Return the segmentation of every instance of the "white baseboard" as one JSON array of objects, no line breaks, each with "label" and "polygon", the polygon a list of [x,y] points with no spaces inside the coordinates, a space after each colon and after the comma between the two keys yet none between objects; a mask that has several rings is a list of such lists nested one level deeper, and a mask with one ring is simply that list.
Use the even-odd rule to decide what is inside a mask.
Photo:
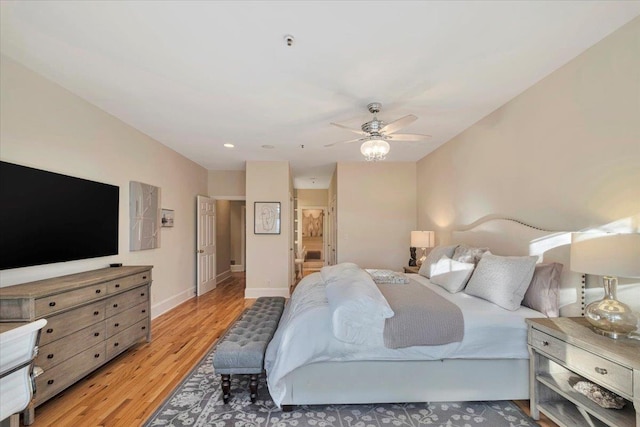
[{"label": "white baseboard", "polygon": [[244,265],[241,265],[237,264],[235,265],[231,265],[231,272],[243,272],[244,270]]},{"label": "white baseboard", "polygon": [[245,299],[255,299],[259,297],[268,296],[281,296],[287,298],[290,296],[289,292],[289,288],[245,288]]},{"label": "white baseboard", "polygon": [[231,277],[232,277],[231,272],[231,270],[228,270],[224,272],[216,275],[216,284],[220,283],[225,280]]},{"label": "white baseboard", "polygon": [[171,297],[163,301],[157,303],[151,306],[151,318],[153,319],[165,313],[181,304],[186,301],[190,299],[195,297],[195,288],[183,291],[178,294]]}]

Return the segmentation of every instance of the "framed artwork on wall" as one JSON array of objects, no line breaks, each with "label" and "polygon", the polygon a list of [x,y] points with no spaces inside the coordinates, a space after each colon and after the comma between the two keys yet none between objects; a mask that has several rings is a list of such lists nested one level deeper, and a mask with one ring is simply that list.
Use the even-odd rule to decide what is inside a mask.
[{"label": "framed artwork on wall", "polygon": [[174,210],[166,209],[162,209],[161,226],[164,227],[173,227],[174,225]]},{"label": "framed artwork on wall", "polygon": [[280,202],[254,202],[254,234],[280,234],[281,226],[281,213]]}]

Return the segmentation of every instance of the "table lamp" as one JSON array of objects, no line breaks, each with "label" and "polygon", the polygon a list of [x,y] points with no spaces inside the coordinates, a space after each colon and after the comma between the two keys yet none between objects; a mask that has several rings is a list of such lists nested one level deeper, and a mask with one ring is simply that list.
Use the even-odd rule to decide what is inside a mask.
[{"label": "table lamp", "polygon": [[586,233],[572,233],[572,240],[570,254],[570,269],[577,272],[604,276],[603,281],[605,295],[603,299],[590,303],[585,309],[585,317],[594,328],[596,332],[611,338],[616,339],[626,336],[637,329],[637,323],[638,319],[629,306],[617,300],[616,296],[618,277],[640,278],[640,233],[618,234]]},{"label": "table lamp", "polygon": [[430,248],[434,247],[435,237],[435,233],[432,231],[411,231],[411,247],[422,248],[422,255],[416,262],[417,266],[421,266],[426,258],[426,248]]}]

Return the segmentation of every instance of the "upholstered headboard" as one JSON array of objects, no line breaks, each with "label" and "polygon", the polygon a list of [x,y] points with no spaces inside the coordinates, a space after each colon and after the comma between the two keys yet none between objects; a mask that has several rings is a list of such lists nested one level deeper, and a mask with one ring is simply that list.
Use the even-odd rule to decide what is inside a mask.
[{"label": "upholstered headboard", "polygon": [[540,262],[557,262],[563,264],[560,289],[560,316],[564,317],[575,316],[582,316],[584,309],[584,275],[572,272],[569,267],[569,258],[571,238],[571,232],[547,231],[510,218],[490,218],[485,220],[481,220],[461,229],[451,232],[451,243],[465,243],[470,246],[481,247],[488,247],[493,254],[506,256],[511,255],[536,255],[540,257]]}]

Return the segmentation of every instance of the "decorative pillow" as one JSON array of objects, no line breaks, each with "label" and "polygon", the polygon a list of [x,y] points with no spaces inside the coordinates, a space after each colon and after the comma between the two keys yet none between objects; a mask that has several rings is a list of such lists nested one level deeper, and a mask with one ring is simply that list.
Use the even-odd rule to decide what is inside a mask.
[{"label": "decorative pillow", "polygon": [[[335,337],[343,341],[356,344],[369,344],[382,336],[379,332],[383,331],[386,318],[392,317],[394,313],[387,301],[373,281],[371,277],[365,270],[348,265],[341,269],[321,269],[321,277],[330,276],[332,280],[327,282],[325,290],[332,317],[332,329]],[[338,272],[343,269],[342,274],[332,274]]]},{"label": "decorative pillow", "polygon": [[365,269],[371,276],[373,280],[376,284],[408,284],[410,279],[402,273],[390,270],[378,269]]},{"label": "decorative pillow", "polygon": [[542,263],[535,266],[533,277],[522,302],[522,305],[538,311],[550,317],[559,317],[559,294],[560,276],[564,265],[557,263]]},{"label": "decorative pillow", "polygon": [[469,246],[465,244],[459,244],[451,257],[453,260],[465,263],[472,263],[477,264],[484,253],[488,251],[488,248],[478,248]]},{"label": "decorative pillow", "polygon": [[465,287],[475,267],[475,263],[464,263],[453,260],[447,256],[443,256],[436,264],[432,266],[430,279],[431,283],[438,285],[445,289],[451,293],[456,293],[461,291]]},{"label": "decorative pillow", "polygon": [[419,274],[429,279],[431,275],[431,269],[432,265],[436,264],[442,256],[452,257],[457,245],[451,245],[449,246],[437,246],[432,249],[426,257],[425,261],[424,261],[419,270]]},{"label": "decorative pillow", "polygon": [[538,256],[497,256],[488,252],[483,255],[479,262],[465,289],[465,293],[482,298],[511,311],[519,309],[525,293],[531,282]]}]

